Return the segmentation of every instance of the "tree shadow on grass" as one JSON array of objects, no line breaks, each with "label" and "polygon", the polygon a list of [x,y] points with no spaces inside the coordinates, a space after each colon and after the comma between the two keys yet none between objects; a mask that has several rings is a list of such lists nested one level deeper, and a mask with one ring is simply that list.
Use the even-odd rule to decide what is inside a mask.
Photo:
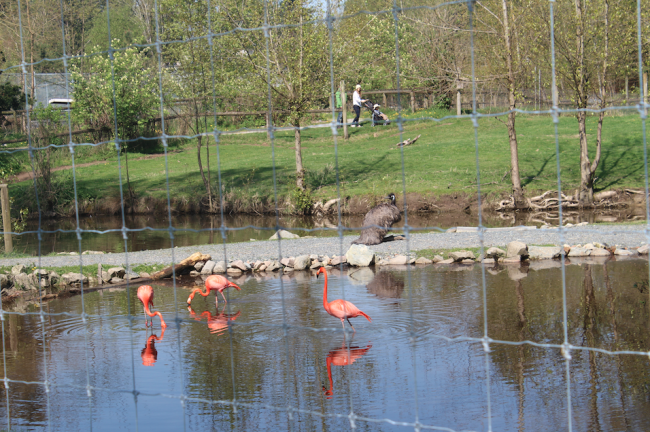
[{"label": "tree shadow on grass", "polygon": [[541,165],[537,171],[537,173],[531,176],[527,176],[523,178],[522,184],[522,188],[527,186],[541,174],[545,171],[546,167],[550,161],[554,158],[555,154],[551,155],[547,158],[548,159],[543,160]]},{"label": "tree shadow on grass", "polygon": [[[611,148],[603,148],[601,159],[597,172],[598,178],[602,180],[607,179],[607,183],[601,183],[598,187],[594,187],[595,192],[607,189],[621,184],[623,179],[627,179],[644,169],[643,158],[635,158],[634,155],[628,155],[629,150],[618,152],[618,156],[614,156]],[[639,139],[632,140],[629,138],[616,138],[617,147],[636,148],[641,144]],[[624,164],[627,159],[629,160],[628,166],[623,166],[620,170],[618,166]],[[632,170],[631,165],[636,165],[638,160],[638,166]],[[611,158],[616,158],[610,161]]]}]

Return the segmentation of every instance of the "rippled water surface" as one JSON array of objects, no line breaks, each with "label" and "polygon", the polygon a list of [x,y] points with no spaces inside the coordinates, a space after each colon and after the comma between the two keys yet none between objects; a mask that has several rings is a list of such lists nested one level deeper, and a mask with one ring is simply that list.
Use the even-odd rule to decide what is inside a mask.
[{"label": "rippled water surface", "polygon": [[[15,312],[3,315],[3,367],[10,382],[0,393],[0,428],[23,430],[96,431],[317,430],[349,430],[353,423],[358,430],[413,430],[412,423],[461,430],[496,430],[515,431],[567,430],[570,411],[573,431],[642,430],[650,423],[650,373],[648,356],[626,354],[614,355],[573,348],[569,364],[558,348],[490,343],[488,354],[479,340],[484,334],[483,276],[486,283],[487,335],[497,341],[561,344],[564,340],[561,270],[550,262],[519,268],[446,267],[364,269],[342,273],[329,271],[329,300],[345,297],[373,318],[371,323],[361,317],[352,319],[357,334],[344,337],[339,320],[325,313],[322,302],[323,279],[304,272],[267,278],[244,277],[236,280],[243,290],[225,292],[231,301],[216,308],[214,296],[194,298],[190,309],[185,303],[190,288],[156,285],[155,304],[169,325],[163,335],[157,317],[153,333],[147,329],[134,289],[111,289],[48,302],[43,308],[46,316],[16,314],[40,311],[37,307],[16,305]],[[597,264],[588,262],[566,266],[568,341],[577,347],[640,351],[649,351],[648,262],[638,259]]]}]

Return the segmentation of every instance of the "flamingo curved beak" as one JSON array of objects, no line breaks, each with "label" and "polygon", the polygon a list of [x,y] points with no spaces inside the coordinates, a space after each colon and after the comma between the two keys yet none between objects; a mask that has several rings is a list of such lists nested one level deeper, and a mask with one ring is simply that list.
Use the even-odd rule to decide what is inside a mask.
[{"label": "flamingo curved beak", "polygon": [[230,281],[228,287],[233,287],[240,291],[241,291],[241,288],[237,285],[231,282]]}]

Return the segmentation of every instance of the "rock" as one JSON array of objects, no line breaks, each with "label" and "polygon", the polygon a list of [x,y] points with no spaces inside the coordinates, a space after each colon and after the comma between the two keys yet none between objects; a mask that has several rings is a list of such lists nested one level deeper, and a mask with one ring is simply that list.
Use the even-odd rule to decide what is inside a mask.
[{"label": "rock", "polygon": [[216,264],[213,260],[209,260],[207,261],[206,261],[201,271],[200,270],[200,274],[205,275],[211,275]]},{"label": "rock", "polygon": [[584,248],[587,249],[591,250],[595,249],[595,247],[592,243],[588,243],[584,245]]},{"label": "rock", "polygon": [[245,263],[241,260],[234,260],[230,265],[230,267],[238,269],[242,272],[245,272],[249,270],[249,268],[246,263]]},{"label": "rock", "polygon": [[267,268],[266,264],[262,264],[257,270],[258,272],[262,272],[266,270]]},{"label": "rock", "polygon": [[294,271],[295,270],[291,267],[290,267],[286,266],[288,267],[284,267],[284,273],[290,273]]},{"label": "rock", "polygon": [[229,275],[237,276],[242,274],[244,272],[240,269],[235,267],[232,267],[227,269],[226,273]]},{"label": "rock", "polygon": [[320,261],[325,265],[329,265],[330,263],[330,259],[326,254],[325,257],[324,255]]},{"label": "rock", "polygon": [[24,291],[31,289],[33,285],[31,280],[29,276],[25,273],[19,273],[15,275],[14,276],[14,287],[19,290]]},{"label": "rock", "polygon": [[70,272],[62,275],[61,276],[62,281],[67,285],[73,285],[80,284],[83,280],[83,284],[88,282],[88,278],[82,274]]},{"label": "rock", "polygon": [[495,259],[493,258],[485,258],[480,262],[483,264],[491,265],[495,263]]},{"label": "rock", "polygon": [[590,254],[591,257],[595,257],[610,256],[611,254],[610,252],[605,249],[600,248],[596,248],[592,250]]},{"label": "rock", "polygon": [[102,255],[105,253],[102,251],[92,251],[88,250],[90,251],[84,251],[83,250],[82,255]]},{"label": "rock", "polygon": [[202,261],[198,261],[194,266],[194,269],[199,272],[201,271],[205,264],[206,263]]},{"label": "rock", "polygon": [[424,257],[420,257],[415,260],[415,264],[424,264],[424,265],[433,263],[433,261]]},{"label": "rock", "polygon": [[571,249],[571,246],[565,244],[564,246],[563,244],[564,253],[565,251],[565,256],[569,256],[568,255]]},{"label": "rock", "polygon": [[403,265],[407,264],[408,260],[409,259],[405,256],[403,255],[399,255],[389,259],[388,262],[389,265]]},{"label": "rock", "polygon": [[518,241],[512,241],[507,245],[506,258],[511,258],[517,256],[528,256],[528,249],[526,244],[522,242]]},{"label": "rock", "polygon": [[324,265],[316,259],[315,261],[313,261],[310,267],[310,269],[317,269]]},{"label": "rock", "polygon": [[11,274],[14,275],[23,274],[27,274],[27,267],[21,264],[19,265],[13,266],[11,270]]},{"label": "rock", "polygon": [[637,253],[641,255],[646,255],[650,252],[649,251],[650,248],[648,244],[645,244],[637,249]]},{"label": "rock", "polygon": [[329,265],[333,266],[337,266],[341,264],[342,263],[348,263],[347,255],[343,255],[345,256],[333,256],[329,263]]},{"label": "rock", "polygon": [[449,257],[453,259],[455,262],[459,262],[467,259],[474,260],[475,258],[474,254],[470,251],[463,250],[461,251],[450,252]]},{"label": "rock", "polygon": [[443,261],[444,259],[443,257],[439,255],[435,255],[432,260],[434,262],[432,263],[437,263]]},{"label": "rock", "polygon": [[0,288],[3,289],[8,288],[10,287],[12,282],[9,276],[2,274],[0,274]]},{"label": "rock", "polygon": [[528,255],[530,260],[550,259],[554,259],[559,258],[562,252],[562,247],[549,247],[529,246],[528,249]]},{"label": "rock", "polygon": [[616,252],[615,250],[614,255],[619,256],[631,256],[635,255],[635,253],[629,250],[621,249],[616,249]]},{"label": "rock", "polygon": [[278,240],[279,238],[284,239],[291,239],[300,238],[300,236],[295,234],[293,234],[285,230],[278,230],[275,234],[270,237],[269,240]]},{"label": "rock", "polygon": [[569,254],[568,252],[568,257],[584,257],[589,256],[592,250],[591,249],[587,249],[583,247],[571,247]]},{"label": "rock", "polygon": [[141,278],[149,279],[151,277],[149,273],[145,272],[140,272],[139,275],[140,279]]},{"label": "rock", "polygon": [[281,264],[286,267],[289,266],[289,267],[292,266],[291,263],[291,258],[287,257],[283,258],[280,261]]},{"label": "rock", "polygon": [[364,267],[373,264],[375,260],[375,255],[373,251],[365,245],[357,244],[353,244],[347,252],[346,251],[345,257],[348,264],[352,266]]},{"label": "rock", "polygon": [[581,222],[575,225],[576,226],[585,226],[589,224],[588,222]]},{"label": "rock", "polygon": [[472,259],[466,258],[468,259],[464,259],[459,263],[466,265],[471,265],[475,264],[475,261]]},{"label": "rock", "polygon": [[125,275],[126,271],[123,267],[112,267],[114,268],[109,268],[107,271],[109,275],[110,279],[116,277],[121,278]]},{"label": "rock", "polygon": [[502,260],[498,261],[501,262],[505,264],[520,264],[521,262],[521,256],[517,255],[516,256],[505,258],[501,261]]},{"label": "rock", "polygon": [[268,265],[265,271],[270,272],[275,271],[283,267],[282,266],[278,261],[271,261]]},{"label": "rock", "polygon": [[191,270],[189,274],[190,277],[198,277],[200,274],[201,273],[195,270]]},{"label": "rock", "polygon": [[438,261],[437,264],[450,264],[454,263],[454,259],[453,258],[449,258],[449,259]]},{"label": "rock", "polygon": [[116,284],[120,283],[124,281],[125,280],[119,277],[114,277],[109,280],[110,285],[111,284]]},{"label": "rock", "polygon": [[506,252],[499,248],[495,247],[490,247],[486,252],[486,256],[490,258],[494,258],[505,257],[506,253]]},{"label": "rock", "polygon": [[307,255],[303,255],[296,257],[293,264],[293,268],[296,270],[305,270],[310,266],[311,262],[311,258]]},{"label": "rock", "polygon": [[102,281],[107,282],[110,280],[110,277],[107,271],[102,271],[102,276],[101,274],[102,280]]},{"label": "rock", "polygon": [[310,260],[318,260],[319,256],[318,258],[318,255],[314,254],[310,254],[312,255],[309,255]]},{"label": "rock", "polygon": [[253,270],[258,271],[260,271],[260,267],[265,264],[264,263],[264,262],[257,260],[253,265]]},{"label": "rock", "polygon": [[221,274],[226,273],[228,267],[225,261],[220,261],[216,263],[215,264],[212,270],[212,274]]}]

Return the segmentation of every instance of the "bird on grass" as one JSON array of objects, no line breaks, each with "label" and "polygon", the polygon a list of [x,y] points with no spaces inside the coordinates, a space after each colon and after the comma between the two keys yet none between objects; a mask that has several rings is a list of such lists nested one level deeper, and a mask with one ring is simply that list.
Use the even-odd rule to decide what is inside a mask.
[{"label": "bird on grass", "polygon": [[[161,321],[161,326],[163,329],[166,328],[166,323],[165,323],[161,314],[158,310],[153,314],[149,309],[150,306],[153,307],[154,292],[152,287],[148,285],[143,285],[138,288],[137,295],[138,299],[143,303],[143,307],[145,315],[146,327],[150,326],[149,325],[148,317],[159,316]],[[153,328],[153,319],[151,319],[151,325]]]},{"label": "bird on grass", "polygon": [[210,275],[205,281],[206,292],[202,292],[200,288],[196,288],[189,296],[187,300],[187,304],[190,305],[192,300],[197,292],[206,298],[214,289],[215,293],[216,304],[218,308],[218,296],[217,292],[221,294],[226,304],[227,301],[223,293],[224,290],[229,287],[233,287],[237,289],[237,290],[241,290],[241,288],[224,277],[219,275]]},{"label": "bird on grass", "polygon": [[359,238],[351,243],[355,244],[376,245],[382,243],[389,228],[395,223],[401,220],[400,210],[396,205],[396,199],[395,194],[391,193],[383,199],[387,199],[391,202],[382,203],[372,208],[365,216],[363,222],[363,228]]},{"label": "bird on grass", "polygon": [[340,299],[332,300],[334,301],[328,303],[327,298],[327,292],[328,284],[327,273],[324,267],[321,267],[317,273],[317,278],[321,273],[324,274],[323,306],[326,312],[335,317],[340,319],[344,330],[345,330],[344,320],[347,320],[351,327],[356,333],[356,331],[348,319],[351,318],[362,316],[371,322],[371,318],[366,314],[360,310],[353,304],[351,302]]}]

